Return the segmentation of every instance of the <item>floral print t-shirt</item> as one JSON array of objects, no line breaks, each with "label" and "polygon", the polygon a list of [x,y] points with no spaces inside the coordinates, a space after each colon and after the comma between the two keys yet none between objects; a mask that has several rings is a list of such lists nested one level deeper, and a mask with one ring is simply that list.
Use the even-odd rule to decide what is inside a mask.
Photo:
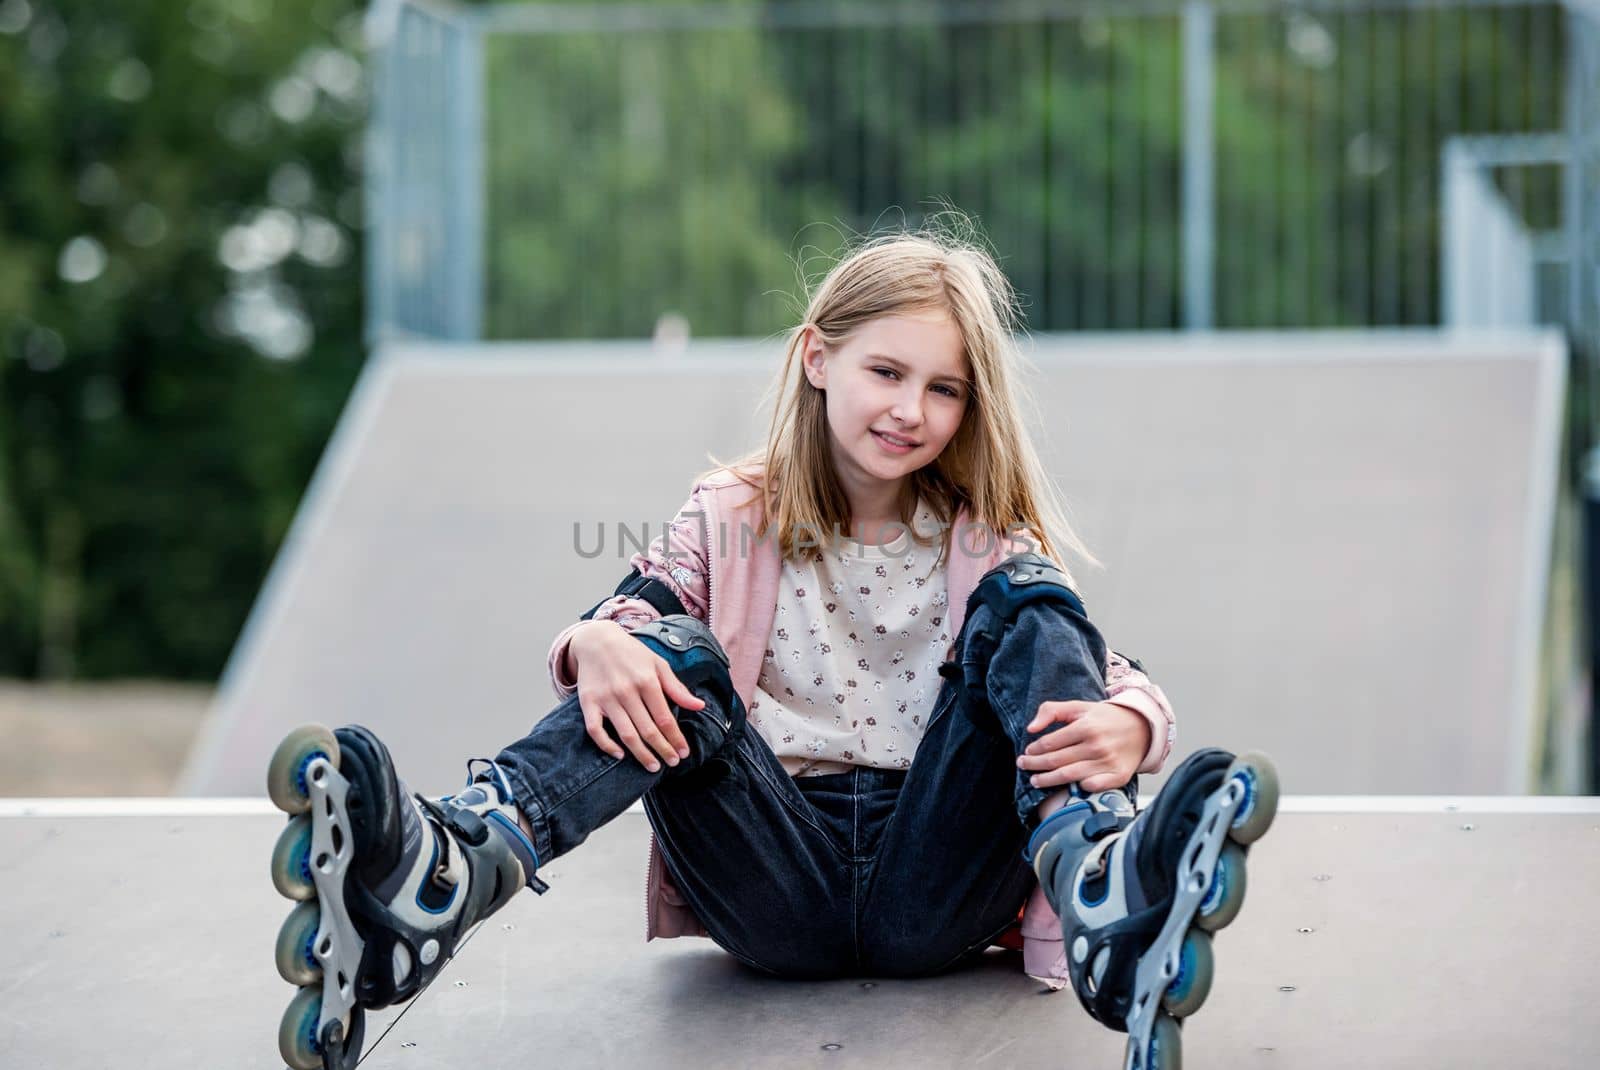
[{"label": "floral print t-shirt", "polygon": [[[945,563],[937,545],[919,545],[902,526],[896,538],[881,546],[845,539],[784,564],[773,627],[767,641],[761,673],[748,712],[749,724],[761,734],[792,777],[843,772],[857,765],[896,769],[908,769],[942,682],[937,671],[951,645]],[[932,512],[920,503],[913,522],[917,534],[932,536],[939,530]]]}]

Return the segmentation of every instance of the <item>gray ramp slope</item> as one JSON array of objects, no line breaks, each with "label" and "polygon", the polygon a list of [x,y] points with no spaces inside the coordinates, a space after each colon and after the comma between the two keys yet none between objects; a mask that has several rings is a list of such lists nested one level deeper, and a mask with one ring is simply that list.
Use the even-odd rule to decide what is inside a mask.
[{"label": "gray ramp slope", "polygon": [[[1600,1034],[1593,1029],[1593,963],[1600,954],[1600,922],[1588,905],[1600,880],[1600,814],[1593,800],[1574,800],[1569,813],[1513,812],[1490,800],[1486,809],[1284,814],[1250,856],[1250,890],[1240,919],[1216,937],[1217,975],[1210,1001],[1184,1030],[1187,1065],[1344,1070],[1357,1058],[1367,1068],[1590,1067],[1600,1062]],[[642,892],[648,827],[643,816],[625,815],[545,870],[552,892],[519,897],[486,923],[362,1065],[369,1070],[447,1070],[520,1065],[677,1067],[1120,1066],[1121,1038],[1092,1022],[1067,991],[1046,996],[1020,970],[1016,953],[993,951],[979,968],[926,980],[783,982],[748,971],[705,940],[643,942]],[[272,967],[272,942],[289,905],[270,888],[267,860],[282,817],[260,816],[0,817],[0,866],[9,871],[0,935],[11,956],[0,1007],[0,1065],[71,1070],[181,1066],[273,1070],[277,1021],[292,992]],[[391,1009],[373,1023],[373,1040],[398,1016]]]},{"label": "gray ramp slope", "polygon": [[[1559,335],[1466,336],[1397,332],[1038,338],[1030,381],[1044,455],[1106,571],[1077,568],[1092,615],[1115,647],[1141,658],[1179,711],[1179,755],[1201,745],[1268,749],[1292,790],[1321,793],[1518,792],[1530,787],[1535,659],[1548,564],[1564,353]],[[554,633],[611,590],[628,568],[620,531],[659,533],[711,452],[727,458],[759,439],[766,425],[756,406],[778,352],[772,343],[699,343],[678,360],[625,344],[393,348],[372,360],[236,650],[185,783],[194,794],[259,792],[265,758],[283,731],[301,721],[365,721],[386,737],[413,786],[439,792],[458,784],[465,756],[493,753],[552,708],[544,657]]]}]

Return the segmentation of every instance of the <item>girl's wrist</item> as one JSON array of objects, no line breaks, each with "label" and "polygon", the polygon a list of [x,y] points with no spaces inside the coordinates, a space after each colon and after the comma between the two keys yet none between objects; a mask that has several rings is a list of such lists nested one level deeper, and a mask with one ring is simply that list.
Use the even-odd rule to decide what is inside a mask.
[{"label": "girl's wrist", "polygon": [[575,672],[585,652],[591,649],[594,639],[602,635],[607,628],[620,630],[621,626],[614,621],[608,619],[604,620],[589,620],[574,631],[568,644],[567,659],[569,667]]}]

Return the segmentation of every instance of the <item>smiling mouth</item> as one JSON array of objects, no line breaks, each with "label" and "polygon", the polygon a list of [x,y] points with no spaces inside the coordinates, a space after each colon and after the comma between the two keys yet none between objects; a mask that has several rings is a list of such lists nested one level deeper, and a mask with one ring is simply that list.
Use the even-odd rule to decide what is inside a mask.
[{"label": "smiling mouth", "polygon": [[878,432],[874,430],[873,433],[888,442],[895,445],[905,447],[914,447],[921,444],[911,440],[905,440],[882,432]]}]

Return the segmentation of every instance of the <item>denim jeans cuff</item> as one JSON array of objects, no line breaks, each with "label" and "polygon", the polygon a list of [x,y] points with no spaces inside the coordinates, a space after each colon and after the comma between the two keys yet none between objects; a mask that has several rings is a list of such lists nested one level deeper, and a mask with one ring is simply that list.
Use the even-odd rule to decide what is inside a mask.
[{"label": "denim jeans cuff", "polygon": [[1018,773],[1016,796],[1017,812],[1024,828],[1031,829],[1036,823],[1036,811],[1043,801],[1057,789],[1050,789],[1035,787],[1028,782],[1028,773]]},{"label": "denim jeans cuff", "polygon": [[548,864],[554,857],[553,845],[547,820],[542,807],[532,786],[514,769],[500,765],[512,787],[515,805],[527,818],[534,835],[534,844],[537,857],[541,866]]}]

